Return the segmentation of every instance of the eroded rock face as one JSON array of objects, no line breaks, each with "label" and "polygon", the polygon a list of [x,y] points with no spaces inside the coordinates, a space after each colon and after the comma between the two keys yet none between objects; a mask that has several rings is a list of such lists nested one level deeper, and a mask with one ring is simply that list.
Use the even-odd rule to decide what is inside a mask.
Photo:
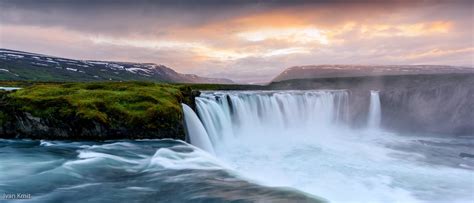
[{"label": "eroded rock face", "polygon": [[129,138],[132,139],[155,138],[165,138],[184,139],[184,130],[181,122],[175,122],[170,125],[163,126],[162,128],[152,130],[145,128],[139,129],[135,127],[123,126],[111,126],[106,124],[93,121],[67,120],[62,120],[60,121],[53,118],[43,118],[35,117],[28,113],[20,112],[16,112],[14,119],[3,124],[0,130],[0,137],[9,138],[21,138],[44,139],[67,139],[90,140],[121,139]]},{"label": "eroded rock face", "polygon": [[469,81],[461,82],[454,84],[443,84],[430,87],[424,87],[412,88],[404,90],[388,90],[381,93],[381,102],[383,106],[383,125],[388,128],[393,129],[399,129],[416,132],[438,133],[459,134],[470,134],[474,133],[474,84],[469,85]]},{"label": "eroded rock face", "polygon": [[465,134],[474,134],[474,74],[444,74],[442,75],[415,75],[393,76],[360,77],[342,78],[327,78],[296,80],[290,80],[269,84],[273,89],[346,89],[350,91],[350,107],[351,111],[349,116],[351,123],[354,127],[365,127],[367,119],[367,114],[370,102],[370,90],[379,90],[382,109],[382,127],[390,130],[411,132],[416,133]]}]

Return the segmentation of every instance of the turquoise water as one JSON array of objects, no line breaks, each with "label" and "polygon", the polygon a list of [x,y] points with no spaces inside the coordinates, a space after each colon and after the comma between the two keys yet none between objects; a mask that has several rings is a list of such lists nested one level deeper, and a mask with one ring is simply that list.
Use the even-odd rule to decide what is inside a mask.
[{"label": "turquoise water", "polygon": [[274,188],[257,185],[238,177],[232,169],[226,169],[225,165],[210,155],[184,142],[172,140],[111,141],[103,142],[74,142],[52,141],[12,140],[0,140],[0,196],[0,200],[8,202],[9,194],[27,194],[31,198],[24,201],[39,202],[224,202],[228,201],[241,202],[253,202],[257,201],[270,202],[317,202],[316,198],[302,193],[292,188]]}]

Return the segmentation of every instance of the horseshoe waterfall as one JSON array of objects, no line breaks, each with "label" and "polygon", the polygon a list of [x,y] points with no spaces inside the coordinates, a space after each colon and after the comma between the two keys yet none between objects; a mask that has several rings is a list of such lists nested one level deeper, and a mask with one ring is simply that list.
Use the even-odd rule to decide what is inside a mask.
[{"label": "horseshoe waterfall", "polygon": [[[354,116],[351,110],[351,92],[344,90],[313,90],[311,91],[227,91],[203,92],[196,100],[196,112],[183,103],[183,108],[189,141],[218,159],[233,173],[249,181],[265,186],[290,188],[334,202],[349,202],[355,197],[361,202],[427,202],[440,201],[469,202],[471,197],[473,172],[461,167],[471,167],[448,159],[442,160],[432,155],[435,151],[444,156],[454,148],[445,147],[441,150],[434,147],[427,140],[434,139],[411,134],[383,131],[380,126],[383,109],[378,91],[367,92],[367,111],[364,116]],[[437,146],[452,146],[461,141],[454,139],[437,137]],[[351,125],[355,119],[364,119],[364,127],[355,127]]]},{"label": "horseshoe waterfall", "polygon": [[[239,138],[252,137],[258,139],[266,139],[266,136],[284,136],[300,130],[300,134],[305,131],[315,131],[344,121],[345,113],[347,109],[348,99],[348,93],[344,91],[324,91],[304,92],[294,91],[292,92],[260,92],[258,95],[253,92],[227,93],[223,92],[211,93],[206,93],[201,97],[197,98],[197,108],[203,125],[207,133],[208,139],[214,148],[221,146],[219,142],[224,142]],[[208,149],[210,148],[202,144],[207,142],[202,140],[206,140],[203,133],[193,129],[191,139],[200,140],[192,143],[203,149]],[[187,111],[186,119],[193,116]],[[193,138],[196,134],[199,138]]]}]

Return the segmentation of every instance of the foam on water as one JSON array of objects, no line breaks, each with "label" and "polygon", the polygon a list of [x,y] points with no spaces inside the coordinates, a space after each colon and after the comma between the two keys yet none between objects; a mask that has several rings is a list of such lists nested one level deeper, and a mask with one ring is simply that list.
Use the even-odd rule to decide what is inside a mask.
[{"label": "foam on water", "polygon": [[171,148],[164,148],[157,150],[155,154],[151,157],[150,162],[148,169],[153,170],[157,167],[162,168],[179,170],[180,169],[189,169],[212,170],[223,169],[224,164],[217,160],[209,154],[194,147],[192,151],[189,151],[189,147],[187,147],[188,151],[180,152],[179,149],[181,147],[173,147]]},{"label": "foam on water", "polygon": [[0,152],[3,156],[0,160],[0,194],[14,194],[23,192],[31,194],[32,199],[24,201],[39,202],[120,202],[124,201],[141,202],[253,202],[320,202],[316,199],[294,191],[265,187],[247,182],[235,176],[210,154],[181,141],[169,140],[117,141],[95,142],[78,142],[56,141],[48,143],[29,140],[0,140]]},{"label": "foam on water", "polygon": [[[337,202],[429,202],[437,201],[467,202],[474,198],[472,194],[474,181],[472,171],[428,164],[417,160],[423,159],[423,155],[407,151],[401,151],[391,146],[404,145],[412,141],[405,138],[379,130],[359,131],[350,129],[345,125],[348,109],[348,91],[282,91],[278,92],[264,91],[262,92],[204,92],[196,101],[198,113],[213,147],[213,153],[241,175],[263,185],[291,187]],[[376,92],[372,92],[369,121],[371,128],[377,128],[380,121],[380,101]]]}]

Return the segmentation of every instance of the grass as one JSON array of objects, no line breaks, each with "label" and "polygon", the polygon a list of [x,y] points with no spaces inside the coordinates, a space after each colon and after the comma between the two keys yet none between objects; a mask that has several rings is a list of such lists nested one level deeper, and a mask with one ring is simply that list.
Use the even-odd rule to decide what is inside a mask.
[{"label": "grass", "polygon": [[187,86],[193,89],[198,90],[259,90],[266,89],[266,86],[260,85],[251,85],[233,84],[182,84],[183,86]]},{"label": "grass", "polygon": [[34,84],[41,84],[36,82],[22,81],[0,81],[0,87],[23,87],[30,86]]},{"label": "grass", "polygon": [[23,89],[11,93],[7,93],[8,103],[14,106],[23,112],[27,112],[36,117],[43,118],[51,118],[62,119],[73,118],[98,122],[112,126],[116,125],[133,126],[138,126],[142,125],[146,128],[154,128],[167,127],[161,125],[163,120],[175,122],[181,120],[182,116],[182,111],[179,103],[183,101],[183,96],[179,86],[144,82],[92,82],[90,83],[43,83],[27,86]]}]

